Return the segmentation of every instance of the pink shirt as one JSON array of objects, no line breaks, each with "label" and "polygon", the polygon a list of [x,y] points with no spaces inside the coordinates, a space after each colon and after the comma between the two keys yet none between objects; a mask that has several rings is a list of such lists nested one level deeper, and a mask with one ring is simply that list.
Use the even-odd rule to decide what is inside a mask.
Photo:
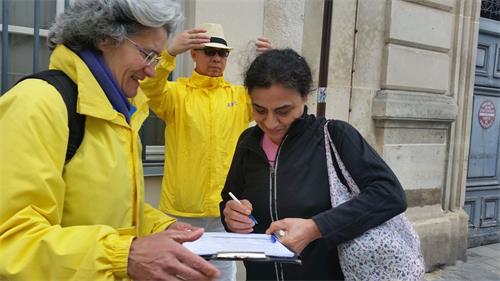
[{"label": "pink shirt", "polygon": [[261,142],[261,146],[263,149],[267,157],[269,163],[273,168],[275,163],[277,151],[279,147],[280,146],[272,142],[268,136],[264,134],[264,135]]}]

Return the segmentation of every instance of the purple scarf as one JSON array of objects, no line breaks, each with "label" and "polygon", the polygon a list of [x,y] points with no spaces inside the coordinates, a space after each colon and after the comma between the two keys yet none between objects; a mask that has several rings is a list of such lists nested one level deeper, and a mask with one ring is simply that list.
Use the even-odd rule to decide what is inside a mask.
[{"label": "purple scarf", "polygon": [[121,113],[125,116],[128,123],[130,123],[130,118],[136,109],[127,99],[113,77],[101,54],[98,51],[86,50],[76,52],[89,68],[108,98],[114,109]]}]

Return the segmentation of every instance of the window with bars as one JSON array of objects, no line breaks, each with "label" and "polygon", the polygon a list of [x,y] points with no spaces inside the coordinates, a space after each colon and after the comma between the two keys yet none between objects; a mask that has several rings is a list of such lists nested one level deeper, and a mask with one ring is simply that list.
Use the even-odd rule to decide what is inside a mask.
[{"label": "window with bars", "polygon": [[[2,39],[1,45],[0,70],[2,94],[15,84],[23,76],[48,68],[50,51],[46,43],[49,28],[57,14],[63,11],[68,4],[69,0],[36,0],[30,1],[2,0],[0,7],[0,35]],[[164,150],[164,132],[165,124],[151,112],[141,130],[140,134],[143,145],[143,161],[146,175],[159,175],[163,174]],[[180,70],[176,70],[175,77]]]},{"label": "window with bars", "polygon": [[65,0],[29,1],[21,1],[5,0],[2,1],[0,17],[1,23],[0,29],[2,38],[1,51],[2,49],[2,55],[0,59],[2,83],[2,93],[12,86],[17,80],[26,75],[37,71],[40,69],[46,69],[48,65],[50,52],[45,42],[48,33],[48,29],[57,13],[64,10]]},{"label": "window with bars", "polygon": [[486,18],[493,20],[500,21],[500,0],[482,0],[481,5],[481,17]]}]

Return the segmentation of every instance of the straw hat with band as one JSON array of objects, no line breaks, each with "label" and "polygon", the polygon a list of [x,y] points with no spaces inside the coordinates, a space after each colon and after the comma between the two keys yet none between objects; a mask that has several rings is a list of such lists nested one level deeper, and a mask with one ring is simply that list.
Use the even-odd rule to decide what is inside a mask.
[{"label": "straw hat with band", "polygon": [[233,48],[234,47],[229,47],[225,38],[224,33],[222,26],[222,25],[215,23],[204,23],[199,26],[199,28],[207,30],[206,34],[211,37],[210,38],[210,42],[208,43],[204,43],[205,47],[209,47],[223,49],[232,50]]}]

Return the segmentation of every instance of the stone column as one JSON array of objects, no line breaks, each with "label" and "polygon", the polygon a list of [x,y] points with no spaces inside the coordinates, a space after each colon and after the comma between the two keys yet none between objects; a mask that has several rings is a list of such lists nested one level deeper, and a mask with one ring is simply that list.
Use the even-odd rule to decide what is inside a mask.
[{"label": "stone column", "polygon": [[377,91],[372,103],[372,117],[375,121],[374,137],[377,148],[396,173],[406,190],[409,207],[408,214],[420,235],[428,271],[438,264],[454,264],[457,259],[464,259],[467,240],[467,217],[463,209],[463,203],[470,122],[470,110],[474,73],[475,47],[477,43],[478,10],[481,1],[453,0],[386,0],[386,7],[383,57],[381,76],[381,89]]}]

